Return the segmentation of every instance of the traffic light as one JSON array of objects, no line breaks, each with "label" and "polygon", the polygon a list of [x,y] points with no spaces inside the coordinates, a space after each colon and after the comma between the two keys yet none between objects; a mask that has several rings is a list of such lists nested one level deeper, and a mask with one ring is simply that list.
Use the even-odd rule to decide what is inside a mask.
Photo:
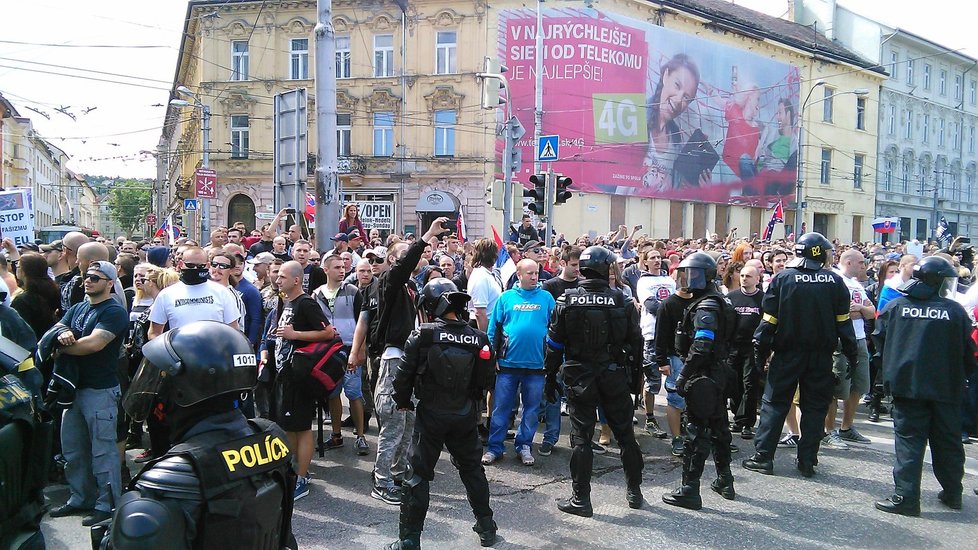
[{"label": "traffic light", "polygon": [[504,198],[505,184],[502,180],[494,179],[489,184],[486,189],[487,202],[494,210],[504,210]]},{"label": "traffic light", "polygon": [[547,173],[541,173],[530,176],[529,180],[533,185],[533,190],[524,190],[524,197],[531,197],[535,201],[528,206],[529,210],[540,216],[545,215]]},{"label": "traffic light", "polygon": [[556,177],[556,190],[554,200],[554,205],[560,205],[566,203],[567,200],[571,198],[573,194],[569,189],[573,182],[571,178],[569,177],[557,174]]},{"label": "traffic light", "polygon": [[482,100],[481,105],[483,109],[493,109],[506,103],[505,98],[501,97],[500,92],[506,88],[505,78],[501,75],[509,70],[507,67],[503,66],[497,58],[489,57],[484,58],[484,71],[476,75],[482,79]]}]

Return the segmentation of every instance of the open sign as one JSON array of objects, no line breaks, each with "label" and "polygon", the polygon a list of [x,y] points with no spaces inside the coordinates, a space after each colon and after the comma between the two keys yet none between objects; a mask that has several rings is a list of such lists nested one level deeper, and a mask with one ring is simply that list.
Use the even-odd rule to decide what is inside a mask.
[{"label": "open sign", "polygon": [[364,201],[357,203],[359,208],[359,215],[364,228],[368,230],[373,229],[393,231],[394,225],[394,201]]}]

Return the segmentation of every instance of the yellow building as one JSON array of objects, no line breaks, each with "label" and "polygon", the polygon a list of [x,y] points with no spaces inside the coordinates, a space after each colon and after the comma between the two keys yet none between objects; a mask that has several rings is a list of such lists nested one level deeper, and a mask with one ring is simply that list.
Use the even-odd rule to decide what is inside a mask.
[{"label": "yellow building", "polygon": [[[648,235],[698,237],[737,228],[739,236],[763,232],[776,194],[783,197],[789,225],[793,220],[795,178],[782,169],[797,158],[800,129],[806,227],[845,241],[870,238],[876,182],[865,167],[875,166],[877,107],[882,70],[806,27],[715,0],[668,1],[606,0],[592,6],[576,2],[546,1],[543,134],[559,134],[565,141],[554,171],[576,174],[573,198],[556,209],[555,226],[566,234],[603,233],[620,224],[643,224]],[[510,68],[510,104],[527,129],[523,167],[514,179],[525,184],[532,173],[532,95],[532,49],[517,25],[534,17],[522,1],[419,0],[406,2],[337,0],[332,3],[337,55],[337,132],[342,186],[346,198],[373,207],[369,227],[416,232],[418,206],[459,201],[471,235],[487,234],[489,226],[503,227],[501,214],[485,205],[485,185],[500,173],[496,126],[503,112],[481,110],[479,73],[485,56],[500,56]],[[218,199],[211,202],[210,224],[253,223],[272,214],[272,97],[281,92],[305,86],[313,98],[315,1],[281,2],[199,0],[189,3],[174,86],[187,86],[210,111],[210,166],[218,173]],[[670,136],[668,168],[694,144],[693,129],[705,131],[701,142],[714,144],[697,166],[709,170],[705,182],[649,182],[652,133],[649,129],[651,96],[666,61],[686,48],[699,53],[700,81],[689,95],[684,126]],[[201,157],[201,107],[169,108],[163,141],[168,149],[170,189],[185,197]],[[787,128],[769,144],[779,152],[766,158],[748,129],[733,146],[728,104],[753,89],[760,98],[762,123],[751,128]],[[775,184],[757,183],[758,193],[739,183],[773,167],[772,158],[784,164]],[[314,101],[309,101],[309,152],[316,152]],[[790,113],[774,120],[779,98],[788,100]],[[730,152],[742,149],[748,158],[741,161]]]}]

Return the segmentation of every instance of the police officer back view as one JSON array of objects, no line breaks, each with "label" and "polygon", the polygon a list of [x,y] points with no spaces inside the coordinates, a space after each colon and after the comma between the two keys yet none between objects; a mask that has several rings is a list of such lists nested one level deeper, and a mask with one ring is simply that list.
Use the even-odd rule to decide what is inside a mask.
[{"label": "police officer back view", "polygon": [[754,335],[757,368],[762,369],[770,352],[774,351],[763,396],[761,417],[755,441],[756,453],[742,463],[744,468],[766,474],[773,474],[773,460],[782,428],[797,386],[800,390],[801,437],[797,450],[797,467],[806,478],[814,475],[819,444],[823,436],[823,423],[833,392],[832,354],[839,339],[850,369],[857,364],[857,351],[854,331],[849,315],[849,292],[839,275],[825,268],[832,255],[832,244],[820,233],[805,233],[795,244],[795,259],[772,280],[762,301],[763,317]]},{"label": "police officer back view", "polygon": [[162,403],[175,445],[163,457],[149,463],[132,481],[117,506],[111,523],[110,543],[113,548],[145,550],[159,548],[224,548],[270,550],[297,547],[291,532],[293,493],[296,478],[284,431],[268,420],[247,420],[239,407],[242,394],[251,390],[257,377],[257,362],[249,340],[238,330],[217,321],[197,321],[167,332],[143,346],[144,358],[123,401],[126,410],[137,422],[146,419],[156,398]]},{"label": "police officer back view", "polygon": [[545,365],[547,372],[546,392],[548,401],[555,401],[558,373],[565,388],[568,412],[571,420],[570,440],[573,450],[570,465],[573,487],[572,497],[559,503],[558,508],[564,512],[585,517],[594,515],[590,499],[590,483],[593,457],[591,445],[596,419],[596,406],[602,404],[609,425],[620,447],[627,487],[626,500],[631,508],[641,508],[643,500],[640,488],[644,464],[640,449],[635,439],[632,421],[633,409],[629,388],[637,386],[630,378],[641,374],[643,343],[637,310],[619,291],[608,287],[608,272],[615,259],[614,253],[600,246],[591,246],[581,254],[580,271],[585,278],[577,289],[569,289],[558,299],[548,332]]},{"label": "police officer back view", "polygon": [[874,337],[877,351],[882,357],[884,383],[892,394],[896,461],[893,470],[896,494],[874,505],[881,511],[910,516],[920,516],[920,489],[923,455],[928,441],[931,448],[934,474],[943,489],[938,495],[939,500],[951,509],[961,509],[965,456],[961,439],[961,389],[975,369],[975,346],[971,336],[971,321],[962,306],[947,297],[957,284],[957,272],[949,261],[938,256],[923,258],[913,269],[912,279],[897,289],[903,296],[889,302],[878,319]]},{"label": "police officer back view", "polygon": [[716,286],[717,264],[709,254],[697,252],[684,259],[678,266],[678,287],[693,295],[695,301],[688,306],[676,332],[676,349],[684,359],[684,366],[677,380],[677,390],[686,400],[686,437],[684,445],[682,485],[672,492],[662,495],[662,500],[667,504],[695,510],[702,508],[702,501],[699,491],[700,479],[712,446],[717,476],[711,486],[713,490],[728,500],[734,500],[735,494],[731,469],[731,434],[727,420],[724,388],[729,382],[727,359],[729,342],[736,324],[736,312]]},{"label": "police officer back view", "polygon": [[421,548],[420,537],[429,505],[430,483],[434,477],[434,469],[443,447],[447,448],[457,469],[476,519],[473,529],[479,536],[482,547],[495,544],[496,528],[489,502],[489,487],[481,461],[482,447],[478,432],[481,410],[478,403],[489,383],[494,364],[488,336],[459,318],[470,298],[446,278],[436,278],[426,284],[421,293],[421,307],[434,322],[423,324],[412,332],[405,344],[403,361],[395,372],[393,398],[400,410],[413,410],[412,393],[418,398],[413,449],[409,470],[401,488],[399,540],[389,545],[388,550]]}]

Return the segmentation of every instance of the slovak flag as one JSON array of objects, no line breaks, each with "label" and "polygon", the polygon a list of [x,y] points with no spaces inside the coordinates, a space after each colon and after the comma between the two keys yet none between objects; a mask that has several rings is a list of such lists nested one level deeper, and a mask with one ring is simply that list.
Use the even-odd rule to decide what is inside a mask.
[{"label": "slovak flag", "polygon": [[154,234],[154,237],[161,237],[165,235],[168,237],[170,245],[181,235],[180,229],[172,224],[172,213],[164,219],[162,224]]},{"label": "slovak flag", "polygon": [[772,215],[763,233],[762,240],[767,241],[771,240],[776,223],[784,223],[784,217],[783,204],[781,200],[779,200],[772,213]]},{"label": "slovak flag", "polygon": [[881,217],[873,220],[873,226],[874,232],[890,234],[891,233],[895,233],[899,225],[899,219],[891,217]]},{"label": "slovak flag", "polygon": [[316,203],[314,195],[306,191],[306,202],[304,214],[305,217],[308,222],[315,222],[315,211]]},{"label": "slovak flag", "polygon": [[461,242],[467,242],[467,235],[464,217],[464,212],[462,208],[459,208],[459,213],[458,217],[456,221],[456,234]]}]

